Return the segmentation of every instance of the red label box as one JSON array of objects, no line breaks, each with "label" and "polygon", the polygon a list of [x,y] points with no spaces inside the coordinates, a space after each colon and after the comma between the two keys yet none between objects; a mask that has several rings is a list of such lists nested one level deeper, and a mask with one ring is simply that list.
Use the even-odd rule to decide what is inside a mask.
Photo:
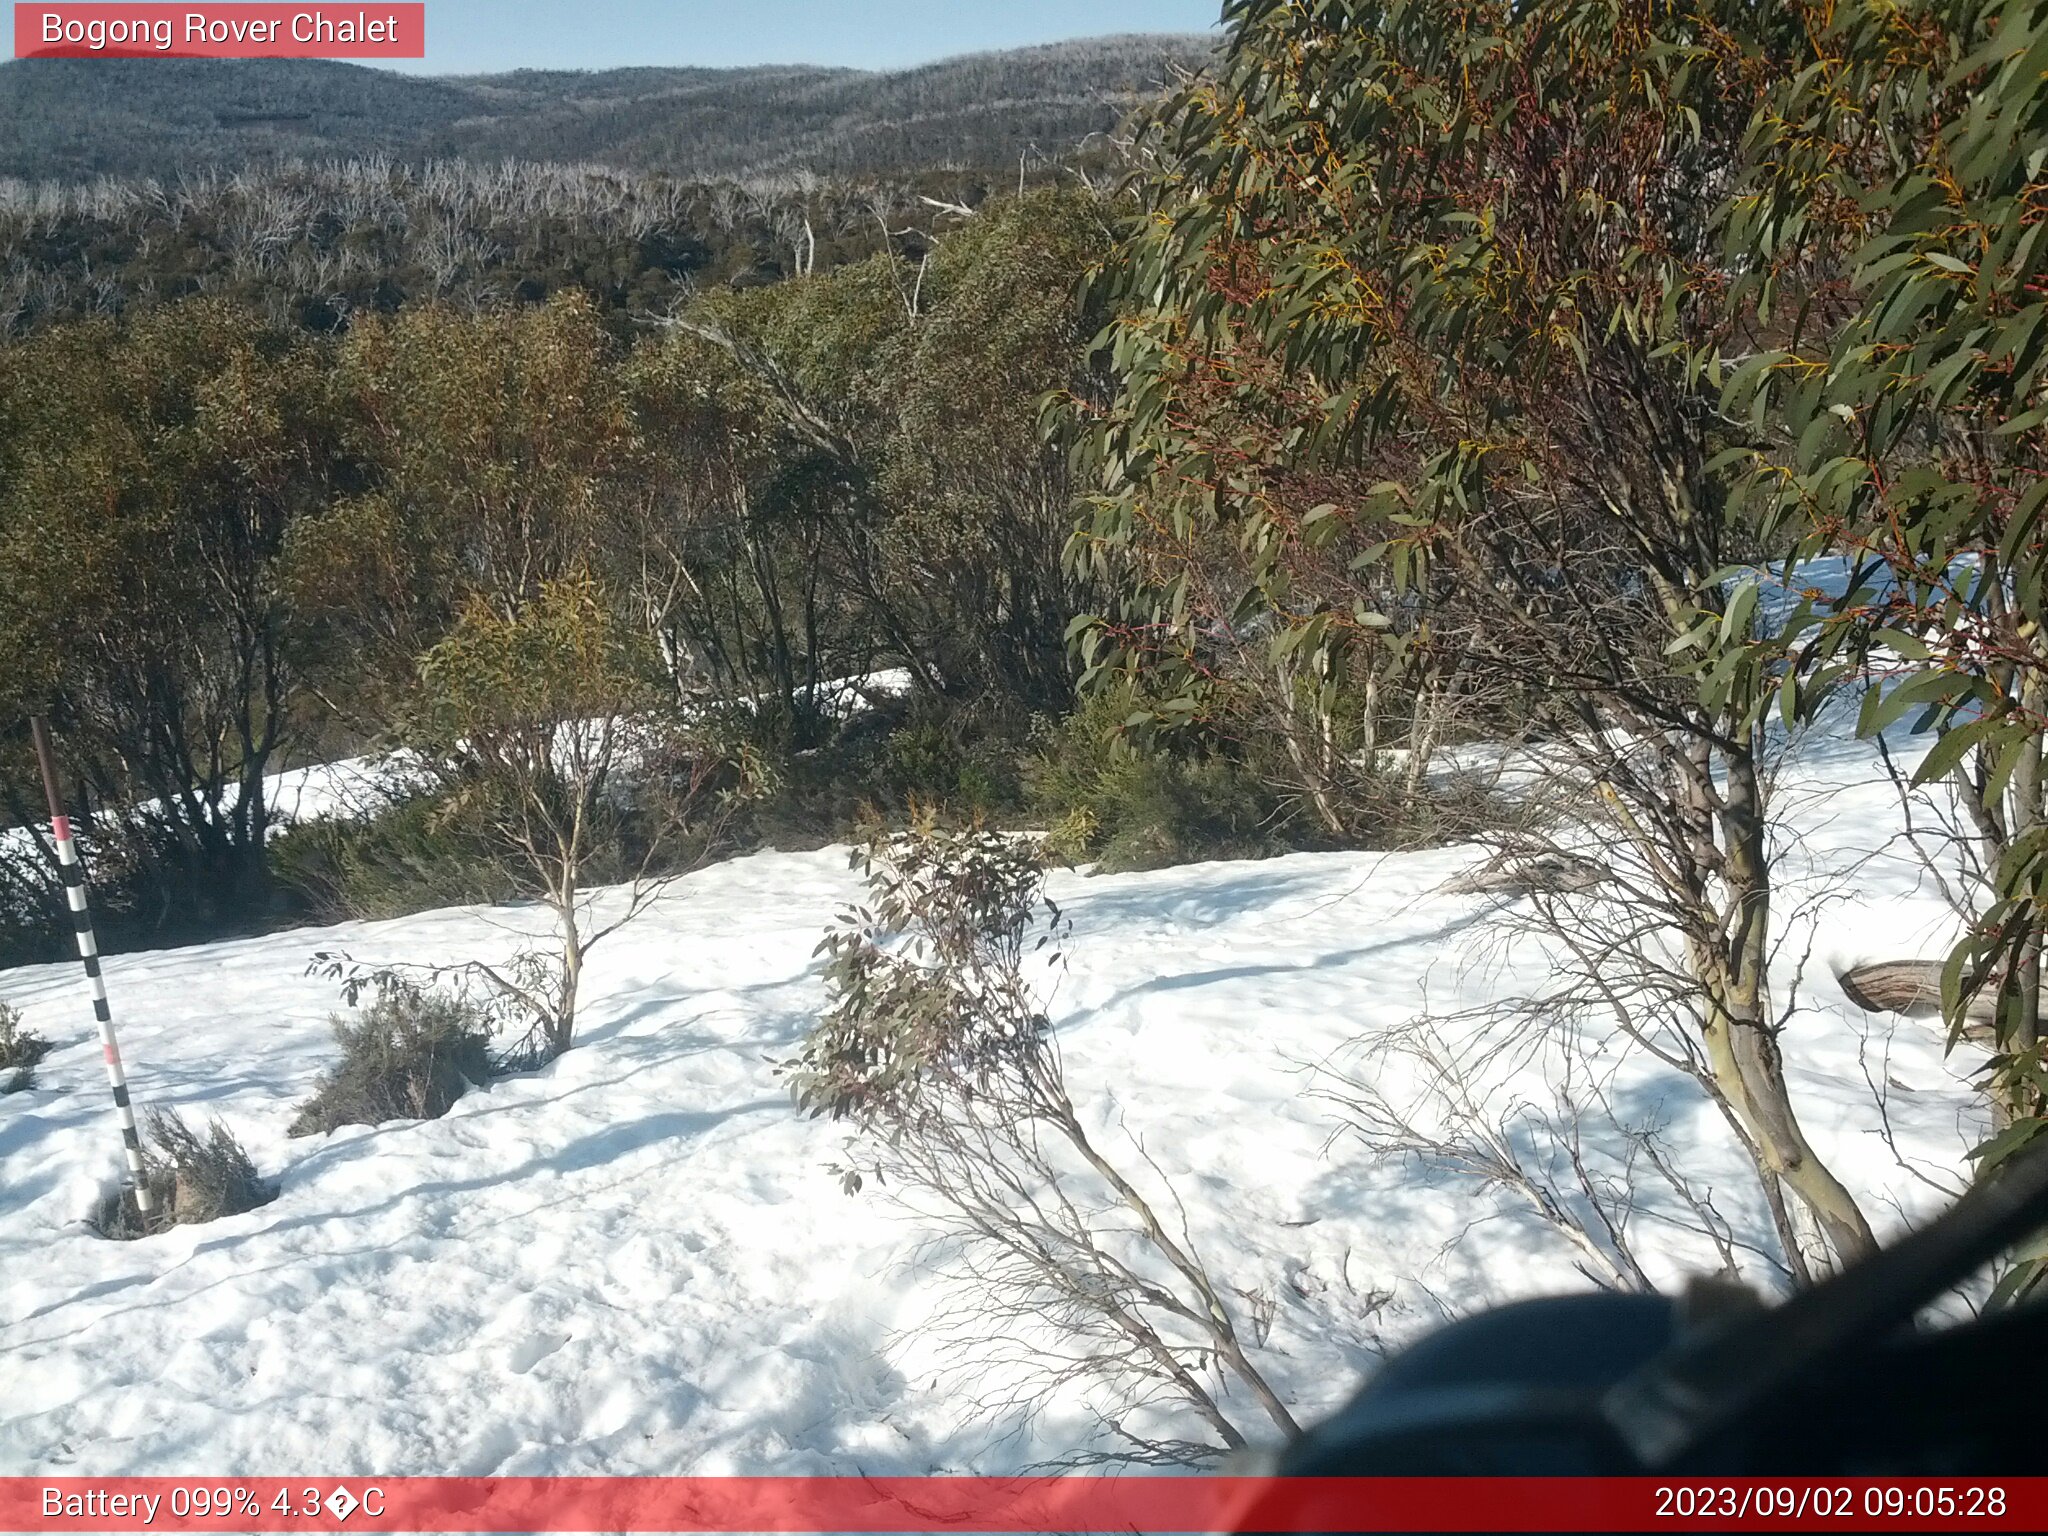
[{"label": "red label box", "polygon": [[1238,1476],[896,1477],[121,1478],[0,1478],[0,1533],[110,1532],[162,1536],[183,1532],[326,1533],[765,1533],[981,1533],[1158,1536],[1254,1531],[1276,1533],[1855,1531],[2039,1531],[2048,1528],[2048,1478],[1655,1478],[1651,1477],[1265,1478]]},{"label": "red label box", "polygon": [[14,4],[14,55],[18,58],[312,58],[393,59],[425,57],[425,4],[358,0],[353,3],[300,4],[278,3],[51,3]]}]

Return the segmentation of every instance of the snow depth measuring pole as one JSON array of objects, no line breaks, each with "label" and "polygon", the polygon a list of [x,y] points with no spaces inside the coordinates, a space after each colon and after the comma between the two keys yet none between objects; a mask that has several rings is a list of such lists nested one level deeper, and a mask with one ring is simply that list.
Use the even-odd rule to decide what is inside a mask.
[{"label": "snow depth measuring pole", "polygon": [[90,986],[110,1087],[120,1120],[126,1161],[138,1210],[146,1219],[154,1208],[144,1175],[140,1140],[121,1061],[88,902],[84,871],[68,817],[64,811],[54,757],[45,721],[38,717],[31,719],[31,730],[48,803],[52,830],[79,954]]}]

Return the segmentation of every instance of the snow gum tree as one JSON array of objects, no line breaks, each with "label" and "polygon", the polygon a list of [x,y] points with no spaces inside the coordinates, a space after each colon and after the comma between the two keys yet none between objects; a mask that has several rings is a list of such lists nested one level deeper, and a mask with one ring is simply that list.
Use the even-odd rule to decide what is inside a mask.
[{"label": "snow gum tree", "polygon": [[[787,696],[816,690],[821,647],[840,671],[859,669],[885,648],[925,695],[982,696],[1007,708],[1060,711],[1073,703],[1065,631],[1087,593],[1062,556],[1074,498],[1069,461],[1040,429],[1039,404],[1048,392],[1091,393],[1086,345],[1101,316],[1073,302],[1082,275],[1108,244],[1100,199],[1040,191],[944,224],[915,261],[892,249],[855,264],[770,287],[707,296],[673,319],[667,344],[649,349],[636,368],[650,441],[671,465],[645,525],[666,549],[685,549],[691,582],[659,589],[653,609],[686,623],[694,648],[716,672],[740,672]],[[725,592],[702,578],[721,574]]]},{"label": "snow gum tree", "polygon": [[[1949,790],[1961,814],[1943,858],[1966,876],[1954,898],[1967,924],[1944,973],[1944,1008],[1958,1039],[1975,1004],[1990,1003],[1997,1043],[1988,1079],[2005,1123],[1979,1156],[1989,1169],[2048,1129],[2042,1022],[2043,912],[2048,909],[2048,548],[2041,526],[2048,500],[2048,3],[2037,0],[1921,0],[1917,3],[1801,7],[1812,56],[1776,84],[1753,129],[1749,174],[1733,200],[1727,238],[1763,284],[1786,272],[1837,272],[1838,323],[1791,328],[1728,379],[1728,411],[1751,422],[1759,440],[1753,493],[1767,519],[1805,556],[1843,556],[1851,571],[1838,593],[1813,592],[1768,647],[1787,718],[1816,709],[1843,685],[1864,685],[1864,730],[1910,719],[1936,737],[1914,780]],[[2014,1284],[2035,1284],[2039,1265],[2014,1271]]]},{"label": "snow gum tree", "polygon": [[[223,302],[204,300],[152,312],[126,324],[97,320],[11,344],[0,372],[0,722],[37,712],[51,716],[75,781],[67,786],[104,878],[155,901],[116,902],[114,933],[190,931],[267,915],[271,894],[264,849],[270,818],[263,781],[305,722],[291,707],[302,667],[277,577],[289,525],[349,483],[348,465],[319,346]],[[31,830],[42,818],[32,779],[11,751],[0,771],[0,811]]]},{"label": "snow gum tree", "polygon": [[1333,790],[1353,758],[1324,744],[1405,731],[1424,750],[1445,704],[1471,729],[1533,731],[1586,787],[1588,831],[1630,854],[1689,981],[1709,1079],[1756,1161],[1796,1273],[1868,1252],[1873,1236],[1855,1201],[1806,1139],[1787,1089],[1769,963],[1774,947],[1763,709],[1771,682],[1748,648],[1758,589],[1731,571],[1764,553],[1738,499],[1719,387],[1765,322],[1736,304],[1714,221],[1760,90],[1802,45],[1796,19],[1748,5],[1233,0],[1223,67],[1176,97],[1152,135],[1145,202],[1109,272],[1123,317],[1104,335],[1122,384],[1114,407],[1088,421],[1082,447],[1102,486],[1072,552],[1125,597],[1080,636],[1092,679],[1133,670],[1152,679],[1162,728],[1215,718],[1254,695]]},{"label": "snow gum tree", "polygon": [[[853,1124],[873,1173],[957,1247],[957,1302],[930,1320],[927,1328],[1016,1380],[1014,1405],[1034,1410],[1060,1385],[1091,1385],[1108,1423],[1136,1460],[1197,1464],[1249,1444],[1221,1383],[1248,1394],[1279,1433],[1299,1432],[1290,1410],[1262,1373],[1234,1290],[1207,1267],[1162,1172],[1139,1148],[1144,1170],[1118,1165],[1089,1128],[1069,1089],[1039,966],[1057,967],[1063,919],[1045,893],[1043,850],[1027,838],[980,830],[943,833],[926,824],[854,854],[869,894],[821,943],[831,1004],[785,1069],[799,1110]],[[1148,1425],[1149,1412],[1172,1406],[1201,1419],[1213,1441],[1189,1441]],[[849,1194],[864,1187],[861,1171],[842,1173]],[[988,1387],[990,1406],[1009,1388]]]},{"label": "snow gum tree", "polygon": [[[679,819],[687,801],[665,777],[660,701],[652,660],[633,643],[638,637],[611,615],[592,579],[573,576],[550,582],[508,616],[475,599],[447,636],[421,657],[407,735],[454,801],[478,815],[498,844],[507,868],[553,916],[558,948],[553,967],[481,971],[492,988],[515,1001],[535,1026],[537,1055],[556,1056],[574,1044],[579,994],[589,948],[638,912],[653,892],[638,879]],[[601,879],[634,879],[621,910],[599,923],[588,908],[588,889]],[[639,860],[632,863],[623,811],[630,798],[639,812]]]},{"label": "snow gum tree", "polygon": [[[673,852],[697,779],[685,756],[672,751],[676,701],[610,564],[620,515],[644,494],[649,460],[629,404],[617,350],[586,300],[571,295],[530,311],[483,316],[430,307],[358,326],[340,347],[335,387],[346,403],[352,438],[368,469],[362,486],[294,525],[283,575],[325,702],[364,734],[406,751],[446,824],[481,829],[491,857],[517,890],[548,908],[558,945],[545,962],[530,953],[510,967],[467,967],[531,1026],[530,1057],[550,1057],[571,1046],[589,946],[642,908],[660,886],[646,877]],[[625,881],[624,908],[593,929],[590,886]]]},{"label": "snow gum tree", "polygon": [[548,583],[591,568],[607,543],[604,513],[626,496],[642,463],[618,374],[616,349],[586,298],[571,294],[531,310],[482,315],[429,306],[354,326],[334,359],[334,385],[365,477],[292,527],[283,564],[283,587],[309,651],[313,681],[332,708],[374,733],[412,683],[417,661],[474,602],[509,620]]}]

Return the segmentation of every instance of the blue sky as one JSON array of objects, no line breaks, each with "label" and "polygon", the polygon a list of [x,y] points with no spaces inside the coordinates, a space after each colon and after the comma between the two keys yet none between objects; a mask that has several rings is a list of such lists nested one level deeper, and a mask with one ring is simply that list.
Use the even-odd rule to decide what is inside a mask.
[{"label": "blue sky", "polygon": [[778,62],[895,68],[966,52],[1122,32],[1201,31],[1216,23],[1219,0],[427,0],[427,59],[399,66],[411,72],[450,74],[533,68],[605,68],[638,64],[726,66]]}]

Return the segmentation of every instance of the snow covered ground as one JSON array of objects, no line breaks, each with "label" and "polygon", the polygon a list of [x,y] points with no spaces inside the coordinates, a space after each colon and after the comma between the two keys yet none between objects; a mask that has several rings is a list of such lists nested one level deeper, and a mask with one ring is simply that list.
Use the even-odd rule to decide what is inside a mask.
[{"label": "snow covered ground", "polygon": [[[0,972],[0,995],[56,1044],[33,1090],[0,1103],[0,1473],[794,1473],[1000,1471],[1075,1452],[1098,1433],[1083,1404],[1062,1402],[1034,1420],[980,1411],[976,1364],[917,1335],[940,1295],[919,1224],[873,1192],[848,1198],[824,1166],[842,1157],[844,1131],[795,1117],[772,1064],[793,1049],[824,1000],[814,944],[856,886],[841,852],[753,856],[699,872],[592,955],[580,1046],[547,1069],[469,1096],[445,1119],[291,1141],[284,1127],[331,1056],[332,985],[304,974],[313,951],[340,947],[367,961],[505,955],[535,914],[473,909],[109,960],[107,970],[137,1101],[226,1118],[282,1193],[258,1212],[125,1245],[97,1239],[82,1220],[119,1157],[82,982],[70,965]],[[1052,891],[1075,923],[1055,1006],[1070,1086],[1112,1155],[1141,1168],[1135,1140],[1175,1187],[1199,1247],[1224,1283],[1276,1302],[1260,1364],[1305,1421],[1340,1402],[1383,1345],[1502,1298],[1584,1286],[1570,1246],[1503,1196],[1441,1172],[1360,1157],[1313,1088],[1318,1061],[1367,1072],[1347,1047],[1361,1032],[1538,982],[1488,945],[1496,899],[1440,889],[1479,856],[1470,848],[1409,855],[1310,855],[1121,877],[1057,876]],[[1846,965],[1938,947],[1950,921],[1910,856],[1890,846],[1899,814],[1866,749],[1824,741],[1787,778],[1792,877],[1843,894],[1818,908],[1803,1008],[1787,1032],[1796,1102],[1811,1136],[1886,1232],[1928,1215],[1941,1198],[1887,1146],[1870,1083],[1883,1087],[1894,1143],[1923,1171],[1954,1178],[1982,1120],[1934,1025],[1861,1015],[1831,980]],[[1614,1080],[1626,1116],[1651,1123],[1737,1222],[1761,1221],[1724,1127],[1684,1080],[1631,1067]],[[1662,1281],[1698,1253],[1646,1218],[1640,1242]]]}]

